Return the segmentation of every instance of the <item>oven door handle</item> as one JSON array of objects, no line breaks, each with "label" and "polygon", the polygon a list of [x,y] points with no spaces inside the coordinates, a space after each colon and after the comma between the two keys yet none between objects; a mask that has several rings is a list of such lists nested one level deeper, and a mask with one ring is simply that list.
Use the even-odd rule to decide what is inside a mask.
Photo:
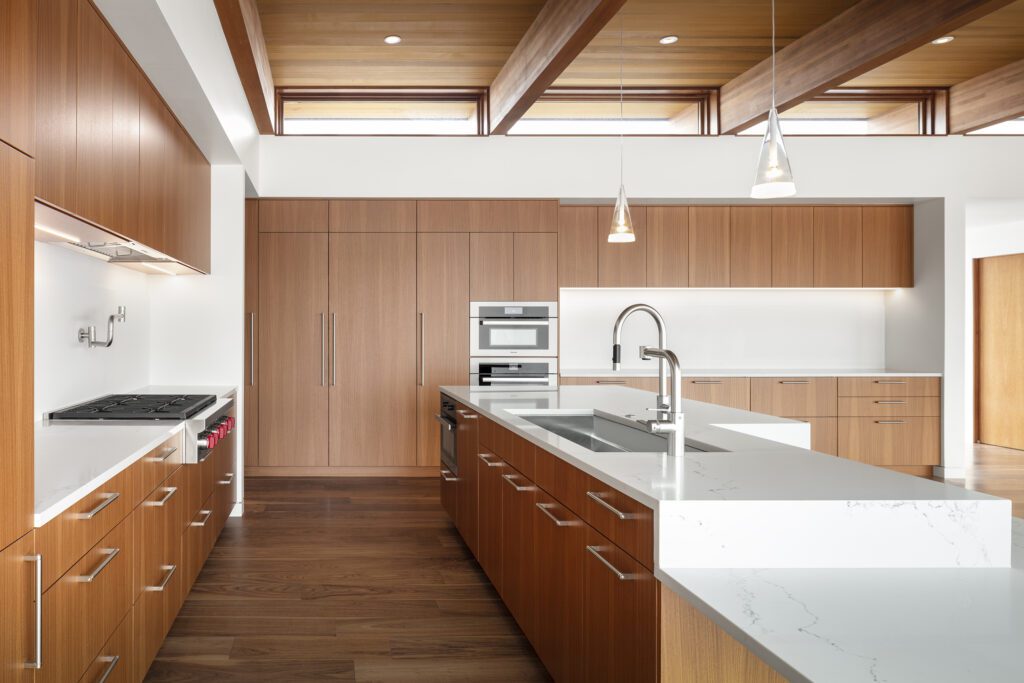
[{"label": "oven door handle", "polygon": [[484,376],[480,378],[480,383],[489,383],[493,384],[508,383],[523,383],[546,384],[550,384],[550,379],[546,377],[494,377]]},{"label": "oven door handle", "polygon": [[482,319],[479,324],[482,326],[528,326],[532,327],[539,326],[550,326],[550,320],[534,320],[512,319],[505,320],[495,319]]},{"label": "oven door handle", "polygon": [[450,431],[453,431],[455,428],[455,423],[449,419],[439,414],[435,414],[434,416],[437,421],[444,426]]}]

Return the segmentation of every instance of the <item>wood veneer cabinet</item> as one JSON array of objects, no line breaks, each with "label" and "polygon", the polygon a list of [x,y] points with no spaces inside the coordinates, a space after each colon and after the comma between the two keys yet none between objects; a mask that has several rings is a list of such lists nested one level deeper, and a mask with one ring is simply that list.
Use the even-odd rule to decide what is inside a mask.
[{"label": "wood veneer cabinet", "polygon": [[36,584],[36,567],[34,533],[29,533],[0,552],[0,613],[3,617],[0,621],[0,683],[30,683],[33,679],[33,670],[25,667],[26,662],[34,661],[36,653],[36,612],[35,608]]},{"label": "wood veneer cabinet", "polygon": [[647,222],[646,287],[689,287],[689,206],[653,206],[647,208]]},{"label": "wood veneer cabinet", "polygon": [[631,215],[636,241],[631,243],[607,243],[607,229],[611,224],[613,207],[603,206],[597,210],[598,230],[598,287],[647,287],[647,276],[646,207],[638,206],[631,207]]},{"label": "wood veneer cabinet", "polygon": [[507,486],[503,477],[511,469],[485,445],[481,444],[477,467],[479,500],[478,507],[478,561],[491,583],[500,594],[502,590],[502,555],[503,551],[502,534],[504,519],[502,504],[503,498],[502,489]]},{"label": "wood veneer cabinet", "polygon": [[730,249],[731,245],[730,230],[730,207],[714,206],[695,206],[689,208],[689,287],[730,287]]},{"label": "wood veneer cabinet", "polygon": [[772,287],[810,287],[814,285],[814,207],[772,207],[772,245],[771,249],[772,265]]},{"label": "wood veneer cabinet", "polygon": [[327,200],[300,199],[261,199],[259,203],[259,232],[328,232],[329,222],[329,204]]},{"label": "wood veneer cabinet", "polygon": [[698,378],[684,378],[682,390],[684,398],[694,400],[746,410],[750,410],[750,379],[743,377],[702,377]]},{"label": "wood veneer cabinet", "polygon": [[417,205],[417,230],[423,232],[555,232],[558,228],[558,200],[515,200],[503,199],[457,200],[438,199],[434,200],[418,200]]},{"label": "wood veneer cabinet", "polygon": [[73,211],[77,201],[75,181],[77,144],[78,30],[79,0],[36,0],[37,21],[36,102],[35,122],[36,140],[35,157],[37,161],[35,195],[46,201]]},{"label": "wood veneer cabinet", "polygon": [[515,301],[514,288],[514,233],[471,233],[470,238],[470,298],[474,301]]},{"label": "wood veneer cabinet", "polygon": [[516,232],[514,236],[513,294],[516,301],[553,301],[558,299],[558,238],[556,232]]},{"label": "wood veneer cabinet", "polygon": [[244,339],[244,362],[245,366],[244,399],[244,442],[245,446],[244,461],[247,467],[258,466],[259,440],[259,385],[256,361],[259,357],[258,331],[260,322],[259,313],[259,206],[257,200],[247,199],[245,203],[245,283],[244,302],[245,306]]},{"label": "wood veneer cabinet", "polygon": [[772,287],[772,273],[773,220],[771,207],[736,206],[730,208],[730,286],[759,288]]},{"label": "wood veneer cabinet", "polygon": [[417,232],[416,200],[352,200],[330,200],[329,205],[329,231],[336,232]]},{"label": "wood veneer cabinet", "polygon": [[598,287],[598,250],[599,246],[598,211],[596,206],[560,206],[558,212],[558,287]]},{"label": "wood veneer cabinet", "polygon": [[538,582],[536,571],[536,552],[534,534],[534,515],[537,489],[533,482],[519,472],[509,467],[501,474],[502,483],[501,498],[502,524],[501,539],[501,573],[502,579],[500,593],[503,600],[527,637],[532,642],[536,640],[535,630],[539,606],[536,602],[535,588]]},{"label": "wood veneer cabinet", "polygon": [[457,451],[458,470],[457,477],[457,526],[467,545],[474,554],[478,553],[479,531],[479,517],[478,464],[480,451],[479,438],[479,414],[460,405],[456,412],[457,433],[456,438],[459,447]]},{"label": "wood veneer cabinet", "polygon": [[865,206],[862,210],[863,232],[863,287],[914,287],[914,253],[913,206]]},{"label": "wood veneer cabinet", "polygon": [[814,287],[862,287],[862,209],[858,206],[814,206]]},{"label": "wood veneer cabinet", "polygon": [[4,0],[0,5],[0,140],[30,156],[34,155],[35,143],[35,104],[36,32],[37,10],[36,0]]}]

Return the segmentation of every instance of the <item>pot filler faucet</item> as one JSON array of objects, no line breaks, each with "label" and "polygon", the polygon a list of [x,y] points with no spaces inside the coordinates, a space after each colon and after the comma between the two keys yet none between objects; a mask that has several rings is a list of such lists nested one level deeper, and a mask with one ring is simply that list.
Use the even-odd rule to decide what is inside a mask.
[{"label": "pot filler faucet", "polygon": [[642,311],[650,315],[654,320],[658,329],[659,347],[640,346],[640,357],[645,360],[658,357],[659,365],[659,391],[656,410],[659,418],[652,420],[639,420],[653,433],[664,433],[668,435],[668,456],[682,456],[685,450],[684,431],[684,418],[681,408],[681,369],[678,358],[674,352],[666,348],[667,342],[664,320],[657,310],[647,304],[634,304],[623,310],[616,321],[613,330],[613,340],[612,363],[613,370],[619,370],[621,358],[621,329],[624,322],[634,313]]}]

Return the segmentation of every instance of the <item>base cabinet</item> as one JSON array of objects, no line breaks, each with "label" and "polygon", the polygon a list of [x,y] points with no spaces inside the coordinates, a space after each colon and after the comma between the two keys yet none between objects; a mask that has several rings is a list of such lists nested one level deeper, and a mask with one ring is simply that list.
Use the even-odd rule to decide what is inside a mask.
[{"label": "base cabinet", "polygon": [[30,683],[33,679],[33,670],[25,667],[25,663],[35,661],[37,656],[36,622],[37,566],[39,561],[36,557],[35,534],[31,532],[0,552],[0,643],[0,683]]},{"label": "base cabinet", "polygon": [[479,497],[478,486],[477,467],[479,448],[479,436],[478,431],[479,415],[472,411],[463,409],[456,414],[458,448],[457,453],[458,468],[457,479],[457,515],[456,520],[459,531],[472,552],[476,555],[478,548],[478,532],[479,520],[478,501]]}]

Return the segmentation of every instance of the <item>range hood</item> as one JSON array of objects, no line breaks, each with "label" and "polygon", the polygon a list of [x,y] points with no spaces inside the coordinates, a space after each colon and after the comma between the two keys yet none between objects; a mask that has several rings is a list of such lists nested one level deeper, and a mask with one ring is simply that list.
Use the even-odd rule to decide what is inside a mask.
[{"label": "range hood", "polygon": [[35,241],[59,244],[83,254],[118,265],[150,274],[177,275],[184,274],[197,274],[195,270],[156,250],[103,229],[37,201],[35,205]]}]

